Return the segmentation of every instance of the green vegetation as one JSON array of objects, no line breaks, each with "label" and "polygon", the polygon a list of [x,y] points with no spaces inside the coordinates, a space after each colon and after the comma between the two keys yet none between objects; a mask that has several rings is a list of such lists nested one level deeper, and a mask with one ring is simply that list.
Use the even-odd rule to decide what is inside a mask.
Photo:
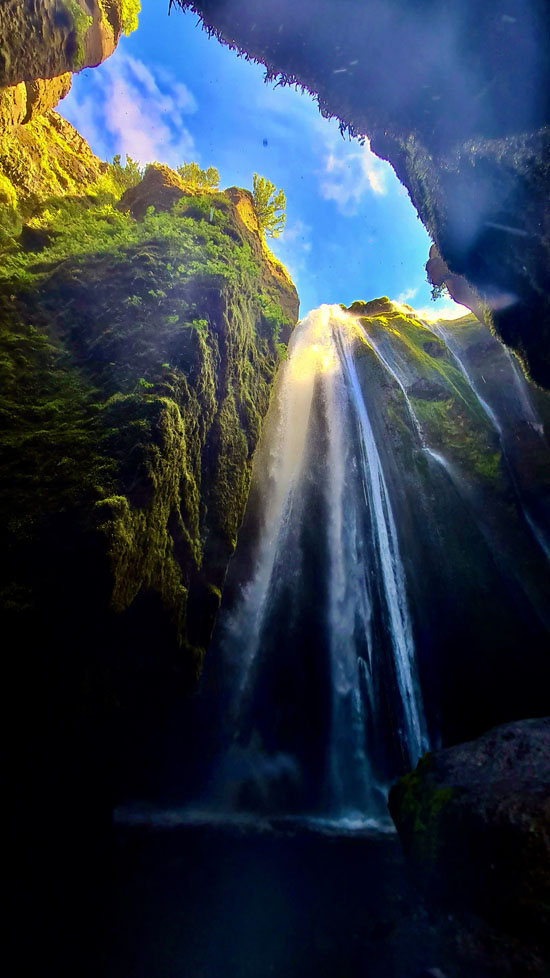
[{"label": "green vegetation", "polygon": [[276,191],[275,184],[254,172],[253,179],[253,195],[255,211],[262,231],[270,237],[279,237],[285,227],[286,219],[285,209],[286,205],[286,199],[283,190]]},{"label": "green vegetation", "polygon": [[121,164],[121,156],[118,154],[113,157],[112,163],[108,165],[108,173],[115,185],[121,193],[137,185],[142,179],[144,172],[144,168],[140,166],[139,162],[133,159],[126,153],[126,161],[124,165]]},{"label": "green vegetation", "polygon": [[74,70],[77,70],[82,67],[85,55],[84,40],[86,34],[93,22],[93,18],[85,13],[77,0],[66,0],[67,8],[72,18],[75,41]]},{"label": "green vegetation", "polygon": [[128,35],[137,29],[138,25],[138,16],[141,10],[141,0],[120,0],[121,26],[124,34]]},{"label": "green vegetation", "polygon": [[293,325],[290,319],[283,311],[279,304],[264,293],[260,293],[258,297],[262,318],[269,329],[279,355],[282,359],[286,352],[286,345],[280,342],[281,327]]},{"label": "green vegetation", "polygon": [[204,170],[199,167],[197,163],[193,162],[189,163],[184,163],[176,169],[184,181],[194,188],[204,190],[212,190],[217,189],[220,179],[219,173],[216,168],[211,166]]},{"label": "green vegetation", "polygon": [[[283,348],[278,331],[290,322],[261,275],[262,249],[234,218],[233,204],[215,191],[181,199],[167,212],[149,207],[141,222],[116,208],[121,192],[137,182],[141,170],[134,160],[116,158],[82,196],[51,197],[23,213],[9,183],[4,198],[17,220],[0,244],[0,378],[2,382],[0,455],[10,480],[0,500],[6,534],[3,539],[6,554],[43,534],[55,514],[66,513],[75,533],[94,534],[111,567],[111,606],[122,614],[145,587],[157,592],[177,637],[197,669],[211,622],[214,590],[221,585],[245,504],[253,453],[269,401],[270,389]],[[191,590],[202,594],[210,609],[190,640],[185,607]],[[23,567],[9,593],[14,608],[32,603],[32,585]],[[205,451],[210,463],[202,472]],[[24,220],[24,236],[16,237]]]},{"label": "green vegetation", "polygon": [[432,285],[431,290],[431,300],[435,302],[436,301],[441,298],[448,297],[449,293],[445,283],[442,283],[438,285]]},{"label": "green vegetation", "polygon": [[[455,463],[464,474],[483,485],[495,487],[501,480],[501,452],[494,430],[477,398],[442,341],[420,322],[401,313],[390,306],[383,314],[374,312],[371,317],[362,317],[361,321],[375,342],[389,343],[399,363],[406,362],[410,379],[406,387],[412,407],[429,446],[436,451],[441,451],[449,461]],[[475,330],[482,328],[472,316]],[[357,313],[362,311],[361,304],[357,303]]]},{"label": "green vegetation", "polygon": [[426,868],[430,867],[436,858],[444,837],[445,828],[444,823],[445,810],[455,793],[452,788],[438,786],[430,776],[432,765],[432,755],[428,753],[420,759],[415,770],[401,778],[392,792],[390,799],[390,809],[398,821],[401,836],[407,847],[414,848],[413,856]]}]

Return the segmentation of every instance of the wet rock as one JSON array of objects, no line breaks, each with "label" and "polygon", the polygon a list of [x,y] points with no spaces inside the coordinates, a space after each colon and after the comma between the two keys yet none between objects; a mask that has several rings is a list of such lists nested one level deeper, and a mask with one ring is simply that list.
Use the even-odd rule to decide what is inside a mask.
[{"label": "wet rock", "polygon": [[428,380],[427,378],[422,377],[417,380],[409,387],[407,392],[412,397],[427,401],[438,401],[446,398],[448,394],[444,387],[436,382]]},{"label": "wet rock", "polygon": [[442,343],[436,340],[428,341],[423,344],[423,348],[426,353],[430,356],[437,359],[443,358],[447,355],[445,347]]},{"label": "wet rock", "polygon": [[514,722],[495,728],[475,740],[426,755],[412,773],[402,778],[390,791],[389,807],[406,853],[420,880],[437,896],[473,909],[514,931],[548,942],[550,923],[550,717]]}]

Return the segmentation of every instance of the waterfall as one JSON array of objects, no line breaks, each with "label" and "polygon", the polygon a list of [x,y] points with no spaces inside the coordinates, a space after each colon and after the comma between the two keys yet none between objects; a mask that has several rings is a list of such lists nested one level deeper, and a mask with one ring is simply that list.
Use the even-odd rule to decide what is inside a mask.
[{"label": "waterfall", "polygon": [[525,379],[515,358],[501,343],[489,334],[484,341],[491,349],[493,363],[499,370],[499,389],[491,391],[483,374],[468,363],[467,352],[461,349],[460,338],[460,326],[449,322],[442,321],[424,325],[445,343],[459,369],[497,433],[508,470],[521,510],[533,536],[548,561],[550,561],[550,524],[548,518],[541,520],[532,511],[521,485],[522,456],[517,457],[518,433],[526,432],[535,450],[543,456],[548,456],[548,447],[544,437],[543,426],[533,405]]},{"label": "waterfall", "polygon": [[326,305],[308,314],[296,327],[280,370],[253,464],[251,489],[197,698],[176,714],[168,731],[163,798],[173,806],[159,817],[234,819],[263,826],[279,819],[322,820],[324,831],[387,827],[387,790],[428,748],[472,738],[480,728],[520,716],[548,713],[550,574],[544,545],[550,528],[550,452],[537,412],[550,417],[550,400],[530,389],[505,350],[473,316],[452,324],[424,325],[413,313],[404,315],[387,301],[375,303],[372,317]]},{"label": "waterfall", "polygon": [[231,686],[227,710],[229,735],[223,777],[233,785],[232,805],[302,809],[312,806],[338,816],[382,814],[385,807],[384,785],[398,772],[412,767],[428,746],[405,577],[392,501],[355,364],[356,351],[366,343],[357,321],[336,306],[324,306],[310,313],[295,330],[263,435],[254,473],[260,529],[248,545],[253,549],[252,571],[232,610],[221,617],[217,640]]}]

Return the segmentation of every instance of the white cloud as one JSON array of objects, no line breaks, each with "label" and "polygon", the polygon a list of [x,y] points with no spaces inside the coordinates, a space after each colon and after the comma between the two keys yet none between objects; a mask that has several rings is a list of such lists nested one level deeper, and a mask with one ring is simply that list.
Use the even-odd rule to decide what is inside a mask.
[{"label": "white cloud", "polygon": [[355,215],[359,203],[368,194],[382,196],[388,194],[387,176],[391,169],[390,165],[373,154],[367,139],[362,146],[358,140],[343,138],[336,120],[328,120],[322,117],[317,104],[310,95],[297,99],[292,89],[267,85],[258,90],[255,100],[256,108],[270,118],[270,130],[276,137],[293,139],[297,125],[305,133],[312,151],[322,162],[322,168],[317,173],[319,194],[323,199],[334,201],[341,213],[351,216]]},{"label": "white cloud", "polygon": [[409,303],[409,300],[414,298],[414,296],[419,292],[419,286],[409,288],[400,293],[396,301],[400,304],[404,304]]},{"label": "white cloud", "polygon": [[293,244],[299,250],[307,251],[311,250],[311,243],[308,238],[312,228],[299,218],[291,223],[287,224],[283,232],[285,245]]},{"label": "white cloud", "polygon": [[429,307],[423,307],[414,310],[420,319],[433,322],[439,320],[451,320],[460,318],[466,315],[470,314],[471,310],[450,300],[440,305],[436,302]]},{"label": "white cloud", "polygon": [[333,200],[342,214],[352,216],[356,213],[358,205],[367,193],[371,193],[379,196],[387,194],[386,177],[388,164],[380,160],[372,153],[368,140],[363,147],[356,141],[348,142],[337,138],[331,140],[327,146],[323,170],[320,175],[319,187],[321,196],[326,200]]},{"label": "white cloud", "polygon": [[307,276],[311,277],[311,270],[309,266],[309,255],[312,249],[310,234],[312,230],[311,226],[299,219],[297,219],[287,224],[281,237],[268,243],[278,258],[285,266],[295,284],[299,288],[301,280]]},{"label": "white cloud", "polygon": [[143,164],[156,161],[175,167],[186,161],[198,158],[192,135],[184,123],[184,117],[197,110],[196,101],[191,91],[164,68],[154,68],[127,54],[119,47],[113,56],[92,72],[86,72],[83,77],[89,88],[89,94],[81,95],[83,85],[73,84],[73,89],[61,107],[62,114],[73,123],[89,142],[96,153],[104,158],[116,153],[132,156]]}]

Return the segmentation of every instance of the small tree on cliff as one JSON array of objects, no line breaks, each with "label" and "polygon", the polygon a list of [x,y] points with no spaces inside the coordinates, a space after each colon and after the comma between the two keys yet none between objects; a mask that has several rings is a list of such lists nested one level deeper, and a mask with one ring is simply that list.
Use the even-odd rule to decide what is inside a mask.
[{"label": "small tree on cliff", "polygon": [[286,198],[282,189],[278,191],[272,182],[254,172],[253,179],[253,194],[255,211],[261,228],[269,237],[278,237],[283,230],[286,222]]},{"label": "small tree on cliff", "polygon": [[144,168],[140,166],[139,162],[133,159],[126,153],[126,163],[122,165],[120,153],[113,157],[113,159],[108,171],[116,184],[122,192],[137,185],[141,180],[144,174]]},{"label": "small tree on cliff", "polygon": [[218,188],[220,178],[218,170],[214,167],[209,167],[205,170],[202,170],[195,161],[190,163],[184,163],[176,169],[182,179],[197,189],[214,190]]}]

